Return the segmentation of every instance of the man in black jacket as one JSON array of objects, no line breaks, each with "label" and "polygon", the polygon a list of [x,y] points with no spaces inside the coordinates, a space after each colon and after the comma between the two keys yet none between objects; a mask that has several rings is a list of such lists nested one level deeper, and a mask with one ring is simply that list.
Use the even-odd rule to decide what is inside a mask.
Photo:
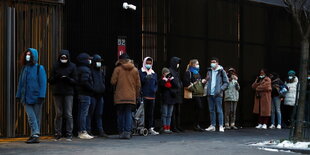
[{"label": "man in black jacket", "polygon": [[61,50],[57,61],[53,66],[49,80],[49,82],[52,86],[54,102],[56,114],[54,122],[55,128],[55,139],[57,140],[61,138],[62,134],[62,126],[63,112],[66,119],[66,139],[69,141],[73,140],[72,139],[73,121],[72,113],[73,101],[74,90],[74,86],[76,83],[77,78],[76,71],[76,65],[70,61],[70,55],[68,50]]},{"label": "man in black jacket", "polygon": [[102,58],[97,54],[96,53],[93,57],[92,68],[92,73],[94,90],[94,94],[91,100],[91,105],[89,109],[89,112],[87,120],[87,129],[88,133],[91,133],[91,123],[93,116],[95,116],[96,126],[100,137],[107,137],[103,129],[102,119],[104,106],[104,98],[103,98],[105,90],[105,75],[104,70],[102,64]]},{"label": "man in black jacket", "polygon": [[79,104],[79,133],[78,137],[82,139],[90,139],[94,138],[94,137],[88,134],[86,128],[87,130],[87,120],[90,104],[91,106],[91,99],[94,94],[93,81],[91,70],[90,66],[92,62],[91,57],[86,53],[82,53],[77,56],[78,65],[77,71],[78,79],[78,83],[77,87]]}]

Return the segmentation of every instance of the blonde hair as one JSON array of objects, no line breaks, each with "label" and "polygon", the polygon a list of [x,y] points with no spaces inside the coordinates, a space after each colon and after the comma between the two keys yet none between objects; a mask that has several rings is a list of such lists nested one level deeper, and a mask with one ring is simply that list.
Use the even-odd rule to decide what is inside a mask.
[{"label": "blonde hair", "polygon": [[186,71],[188,71],[190,67],[194,66],[195,64],[199,62],[197,59],[192,59],[188,62],[190,63],[187,65]]}]

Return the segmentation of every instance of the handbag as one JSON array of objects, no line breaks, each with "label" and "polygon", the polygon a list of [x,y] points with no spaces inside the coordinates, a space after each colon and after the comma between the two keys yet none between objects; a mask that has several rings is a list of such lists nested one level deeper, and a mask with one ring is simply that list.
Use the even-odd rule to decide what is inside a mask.
[{"label": "handbag", "polygon": [[184,98],[187,99],[192,99],[192,93],[188,88],[184,87]]},{"label": "handbag", "polygon": [[197,80],[199,81],[196,81],[190,89],[191,90],[193,95],[196,96],[203,96],[204,94],[204,87],[201,80]]}]

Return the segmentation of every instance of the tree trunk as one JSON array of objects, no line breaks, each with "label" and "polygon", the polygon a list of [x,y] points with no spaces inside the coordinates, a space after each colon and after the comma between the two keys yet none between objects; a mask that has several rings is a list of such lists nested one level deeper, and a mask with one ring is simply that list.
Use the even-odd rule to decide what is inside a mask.
[{"label": "tree trunk", "polygon": [[301,49],[300,68],[300,75],[299,73],[300,85],[299,95],[298,104],[296,126],[294,134],[294,139],[298,140],[302,140],[303,138],[303,129],[305,117],[305,105],[306,101],[307,81],[308,64],[309,58],[309,41],[307,37],[304,37],[301,43]]}]

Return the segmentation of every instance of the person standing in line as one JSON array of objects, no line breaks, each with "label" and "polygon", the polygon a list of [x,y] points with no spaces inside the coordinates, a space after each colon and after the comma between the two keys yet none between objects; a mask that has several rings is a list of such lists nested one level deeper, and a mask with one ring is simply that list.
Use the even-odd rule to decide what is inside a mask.
[{"label": "person standing in line", "polygon": [[93,81],[92,73],[90,68],[92,63],[91,57],[86,53],[82,53],[77,56],[78,65],[77,69],[78,83],[77,87],[79,106],[79,132],[78,137],[82,139],[90,139],[95,138],[87,133],[87,121],[89,110],[89,108],[91,104],[91,99],[94,94]]},{"label": "person standing in line", "polygon": [[37,50],[33,48],[29,48],[21,54],[21,58],[20,60],[22,65],[22,69],[19,78],[16,96],[16,102],[24,105],[25,110],[27,114],[29,126],[31,130],[31,134],[30,138],[25,142],[29,144],[34,143],[39,143],[40,131],[42,108],[46,95],[47,79],[45,70],[43,66],[38,64],[38,58],[39,58]]},{"label": "person standing in line", "polygon": [[211,58],[210,60],[210,64],[211,68],[208,70],[206,80],[208,81],[207,94],[208,101],[210,113],[211,125],[207,128],[204,130],[209,131],[214,131],[216,130],[215,125],[216,127],[216,115],[215,110],[217,111],[219,124],[219,132],[224,132],[223,121],[223,111],[222,107],[223,95],[224,91],[227,89],[228,85],[228,79],[227,75],[225,71],[221,65],[219,65],[219,59],[217,58]]},{"label": "person standing in line", "polygon": [[269,118],[271,115],[271,100],[272,102],[271,95],[272,88],[271,84],[271,80],[268,76],[267,70],[265,69],[261,69],[259,75],[256,79],[254,83],[253,82],[252,87],[255,91],[254,105],[253,112],[254,114],[258,114],[259,116],[258,125],[255,127],[258,129],[267,129],[267,126]]},{"label": "person standing in line", "polygon": [[120,54],[119,59],[116,63],[116,67],[113,72],[111,80],[111,85],[115,86],[114,99],[114,103],[116,104],[117,112],[117,117],[118,117],[117,121],[119,134],[119,138],[122,139],[131,139],[132,121],[132,108],[136,105],[136,101],[139,96],[140,92],[141,85],[140,80],[139,73],[138,69],[134,66],[133,62],[127,54],[128,53],[125,53],[121,55]]},{"label": "person standing in line", "polygon": [[225,129],[238,129],[235,125],[236,116],[237,104],[239,100],[239,94],[240,86],[238,82],[238,77],[235,69],[234,68],[230,68],[228,71],[228,77],[229,81],[227,90],[225,92],[224,99],[225,117]]},{"label": "person standing in line", "polygon": [[56,113],[54,122],[55,130],[55,140],[59,140],[62,136],[62,122],[64,116],[66,120],[66,141],[72,141],[73,120],[72,113],[73,104],[74,88],[76,84],[77,77],[76,66],[70,59],[70,55],[68,50],[61,50],[57,60],[53,67],[50,75],[49,82],[53,89],[52,88],[55,110]]},{"label": "person standing in line", "polygon": [[143,66],[139,72],[141,83],[141,93],[144,101],[145,119],[145,128],[147,128],[148,129],[150,134],[153,135],[158,135],[159,133],[154,130],[154,114],[155,102],[156,94],[158,87],[157,75],[152,68],[153,66],[153,59],[150,57],[146,57],[143,62]]}]

